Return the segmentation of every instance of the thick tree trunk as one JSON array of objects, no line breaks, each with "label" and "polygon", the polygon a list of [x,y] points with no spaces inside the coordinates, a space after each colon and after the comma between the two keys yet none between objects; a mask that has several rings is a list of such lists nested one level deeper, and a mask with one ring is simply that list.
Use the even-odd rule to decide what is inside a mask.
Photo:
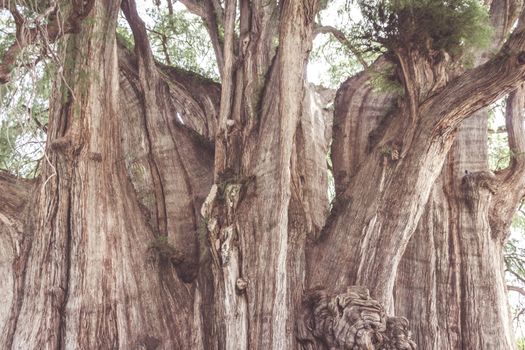
[{"label": "thick tree trunk", "polygon": [[[495,187],[487,187],[485,182],[476,180],[489,175],[486,144],[487,134],[487,113],[479,113],[463,123],[459,130],[455,144],[449,154],[441,175],[435,184],[425,212],[413,237],[408,246],[398,270],[395,293],[396,312],[404,315],[414,322],[413,330],[419,346],[423,348],[464,349],[509,349],[514,347],[503,272],[503,245],[506,232],[495,233],[491,227],[489,218]],[[415,300],[429,300],[419,304],[411,303]]]},{"label": "thick tree trunk", "polygon": [[[97,1],[80,33],[69,37],[65,48],[66,60],[64,78],[58,80],[52,103],[45,165],[32,197],[31,216],[23,231],[21,247],[13,262],[14,288],[13,302],[2,334],[4,347],[19,349],[85,349],[191,348],[198,338],[192,331],[201,327],[199,318],[194,316],[193,308],[200,308],[199,300],[193,305],[194,287],[183,283],[198,262],[163,249],[168,244],[158,236],[172,229],[173,235],[182,231],[186,234],[195,232],[181,219],[175,227],[166,222],[165,202],[160,203],[157,190],[165,179],[153,167],[167,142],[158,135],[158,128],[167,134],[170,129],[161,124],[163,115],[150,116],[146,113],[138,120],[118,112],[127,105],[125,80],[119,89],[119,71],[115,28],[120,1],[106,2]],[[193,198],[177,187],[185,179],[177,171],[177,181],[171,181],[162,189],[167,193],[179,191],[177,205],[186,205],[189,211],[198,210],[199,204],[191,205]],[[157,216],[154,225],[147,220],[147,211],[141,209],[140,200],[156,207],[153,213]],[[186,249],[190,257],[197,255],[194,235],[180,250]],[[191,266],[182,270],[180,279],[170,267],[171,261]],[[150,151],[146,158],[152,168],[137,166],[145,155],[143,149]],[[158,143],[151,146],[144,134],[155,133]],[[147,117],[160,119],[153,130],[144,128],[151,120]],[[198,168],[207,159],[200,154],[192,165]],[[169,162],[181,162],[178,158],[170,157]],[[132,182],[143,186],[133,190]],[[125,165],[134,176],[128,176]],[[206,181],[202,176],[193,180]],[[200,170],[205,176],[207,170]]]},{"label": "thick tree trunk", "polygon": [[[223,23],[224,42],[218,40],[218,27],[209,27],[221,67],[221,85],[183,71],[155,63],[145,30],[132,0],[125,0],[121,6],[134,35],[134,53],[115,42],[115,26],[121,1],[97,1],[79,33],[67,37],[63,73],[56,83],[51,110],[46,161],[36,184],[0,174],[0,224],[0,275],[4,280],[0,318],[0,344],[9,349],[414,349],[406,319],[389,315],[408,316],[421,349],[513,349],[502,271],[502,247],[511,217],[525,186],[523,157],[515,157],[510,168],[494,176],[486,170],[486,118],[482,112],[458,125],[475,111],[516,88],[525,74],[519,54],[525,48],[520,31],[511,36],[506,53],[448,83],[446,54],[428,60],[413,52],[396,52],[397,64],[414,68],[402,76],[408,96],[396,97],[372,90],[369,70],[350,79],[338,90],[333,125],[329,105],[330,92],[312,88],[305,83],[305,69],[318,1],[226,1],[221,17],[209,12],[215,4],[184,0],[197,13]],[[524,106],[522,90],[512,93],[507,115],[511,149],[525,150],[522,125],[516,121]],[[329,212],[327,152],[333,139],[331,153],[338,199]],[[377,70],[390,63],[383,57],[372,66]],[[240,10],[239,34],[235,34],[236,10]]]}]

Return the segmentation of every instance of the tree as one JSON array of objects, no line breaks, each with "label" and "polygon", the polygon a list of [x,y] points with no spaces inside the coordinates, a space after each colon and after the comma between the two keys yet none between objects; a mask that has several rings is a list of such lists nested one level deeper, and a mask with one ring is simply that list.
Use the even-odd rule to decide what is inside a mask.
[{"label": "tree", "polygon": [[[315,0],[255,1],[180,1],[204,22],[214,49],[221,84],[192,72],[157,62],[134,0],[76,1],[68,2],[0,2],[13,16],[17,37],[5,51],[0,69],[0,80],[7,83],[22,49],[37,42],[56,43],[58,67],[51,95],[45,154],[36,180],[25,180],[2,172],[0,179],[1,249],[4,302],[0,305],[0,342],[8,349],[269,349],[414,349],[409,330],[420,349],[514,349],[504,278],[503,248],[513,215],[525,193],[524,142],[525,13],[521,1],[485,1],[485,8],[475,1],[357,1],[363,13],[362,32],[355,33],[358,49],[338,31],[316,25],[316,14],[327,3]],[[372,51],[379,56],[368,68],[348,79],[338,88],[333,114],[322,101],[331,93],[305,83],[305,68],[316,32],[333,32],[355,52]],[[506,125],[512,157],[509,166],[494,174],[487,170],[487,106],[507,95]],[[115,33],[120,10],[132,30],[133,50]],[[484,47],[470,36],[487,29],[480,21],[490,18],[493,28],[492,46]],[[332,164],[337,198],[331,204],[328,195],[328,162]],[[377,86],[377,76],[401,88],[385,89]],[[427,23],[429,11],[445,21]]]}]

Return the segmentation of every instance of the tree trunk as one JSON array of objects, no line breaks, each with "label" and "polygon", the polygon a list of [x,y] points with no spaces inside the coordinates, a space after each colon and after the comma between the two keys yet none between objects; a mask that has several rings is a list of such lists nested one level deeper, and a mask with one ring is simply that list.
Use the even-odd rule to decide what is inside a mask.
[{"label": "tree trunk", "polygon": [[[509,168],[495,175],[487,172],[486,115],[480,109],[519,87],[525,75],[519,53],[525,50],[521,25],[506,43],[508,51],[458,77],[448,72],[448,55],[428,58],[409,50],[378,59],[372,70],[395,63],[408,96],[378,93],[370,83],[370,71],[362,72],[345,82],[337,92],[334,114],[329,108],[332,92],[307,85],[305,71],[318,4],[315,0],[262,1],[226,0],[223,15],[214,16],[212,3],[181,1],[206,19],[220,20],[222,27],[209,27],[221,67],[221,85],[188,72],[156,63],[133,0],[97,1],[78,33],[68,36],[63,50],[63,71],[56,81],[51,107],[45,164],[36,183],[0,174],[0,243],[3,302],[0,306],[0,344],[9,349],[416,349],[409,328],[421,349],[513,349],[503,276],[502,249],[512,214],[525,191],[524,161],[516,156]],[[525,150],[523,125],[517,121],[525,106],[521,87],[509,96],[507,118],[511,150]],[[134,53],[116,41],[115,27],[121,5],[134,36]],[[332,209],[329,204],[327,155],[330,143],[337,197]],[[225,41],[217,39],[222,28]]]},{"label": "tree trunk", "polygon": [[[488,169],[486,142],[487,136],[487,113],[479,113],[464,122],[460,128],[455,142],[439,179],[435,184],[424,214],[414,235],[408,246],[398,271],[395,292],[396,312],[416,321],[413,328],[419,347],[426,348],[497,349],[514,347],[505,284],[503,260],[503,245],[507,232],[494,232],[488,216],[494,201],[494,188],[487,187],[482,179],[485,175],[492,179]],[[412,303],[413,299],[430,301],[420,305]]]}]

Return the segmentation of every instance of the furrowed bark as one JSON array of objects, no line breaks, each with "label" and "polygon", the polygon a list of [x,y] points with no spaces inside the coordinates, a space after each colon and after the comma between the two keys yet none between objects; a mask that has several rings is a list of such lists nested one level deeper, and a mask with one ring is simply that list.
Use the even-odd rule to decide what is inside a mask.
[{"label": "furrowed bark", "polygon": [[[396,312],[406,315],[412,322],[417,343],[423,348],[466,349],[489,348],[513,348],[514,343],[505,290],[502,259],[504,242],[513,215],[523,192],[522,173],[519,156],[512,159],[510,168],[502,171],[494,177],[488,173],[487,146],[487,115],[483,112],[479,112],[463,122],[440,176],[434,185],[426,210],[404,256],[398,272],[395,291]],[[510,94],[507,101],[506,122],[509,135],[509,149],[520,149],[522,136],[523,94],[521,87]],[[494,1],[492,5],[492,22],[495,28],[497,38],[502,38],[517,16],[522,3]],[[408,301],[415,296],[429,301],[419,307]],[[444,322],[448,327],[438,326]],[[486,317],[487,309],[491,316]]]},{"label": "furrowed bark", "polygon": [[[408,246],[398,271],[395,293],[396,312],[405,314],[412,322],[418,345],[425,348],[461,349],[512,349],[514,345],[503,275],[503,241],[494,236],[489,217],[495,197],[496,178],[488,172],[487,149],[487,113],[478,113],[463,122],[439,179],[435,184],[425,212]],[[419,297],[429,301],[422,305],[415,305],[408,300]],[[439,326],[444,321],[447,328]]]},{"label": "furrowed bark", "polygon": [[178,255],[171,258],[177,262],[179,275],[184,281],[189,282],[197,275],[199,260],[199,246],[197,230],[200,224],[199,212],[201,204],[211,185],[212,153],[204,147],[199,148],[198,139],[176,122],[177,116],[183,121],[181,114],[192,110],[179,108],[171,100],[169,88],[160,78],[150,47],[144,24],[139,18],[133,1],[124,1],[123,6],[124,12],[134,34],[138,71],[138,88],[145,121],[145,138],[149,144],[149,151],[152,157],[148,160],[151,167],[154,191],[148,195],[155,197],[156,207],[156,227],[159,237],[166,237],[169,244],[173,245]]},{"label": "furrowed bark", "polygon": [[[518,59],[524,36],[519,24],[499,55],[490,61],[451,80],[447,73],[448,56],[443,54],[429,58],[421,57],[417,52],[401,49],[397,52],[395,60],[409,95],[397,99],[393,111],[382,118],[374,132],[370,133],[368,147],[356,171],[352,171],[353,164],[334,165],[334,169],[354,175],[347,184],[339,185],[337,213],[320,242],[312,248],[310,258],[321,257],[310,269],[311,278],[310,285],[332,285],[338,290],[349,284],[365,285],[370,289],[371,295],[384,304],[388,313],[393,311],[392,294],[398,263],[423,211],[433,183],[439,174],[443,163],[454,138],[454,132],[460,122],[477,110],[490,103],[520,84],[524,71]],[[336,106],[336,125],[347,120],[356,120],[359,110]],[[367,91],[361,85],[368,80],[355,78],[351,81],[356,86],[348,91]],[[338,136],[360,135],[351,131],[350,123],[346,131]],[[367,98],[361,98],[355,105],[366,103]],[[322,271],[335,271],[326,277]]]},{"label": "furrowed bark", "polygon": [[[328,147],[324,139],[316,144],[302,138],[312,132],[312,122],[319,122],[323,128],[325,122],[315,115],[311,105],[309,109],[297,102],[305,100],[304,69],[312,34],[313,18],[317,4],[313,2],[288,1],[282,3],[279,26],[279,48],[277,53],[268,50],[274,37],[275,29],[267,26],[276,19],[272,15],[276,8],[257,2],[250,9],[245,2],[241,2],[241,28],[238,66],[233,77],[223,76],[223,100],[227,107],[221,110],[221,133],[217,137],[215,159],[216,183],[203,208],[203,214],[208,224],[212,253],[215,257],[214,274],[219,288],[217,296],[217,313],[227,320],[222,327],[221,347],[230,348],[295,348],[295,338],[285,335],[294,329],[294,306],[299,304],[301,299],[304,259],[302,251],[308,229],[320,223],[319,215],[305,225],[303,217],[317,211],[311,208],[305,214],[302,200],[311,201],[311,188],[303,192],[305,180],[296,171],[323,173],[327,163],[318,157]],[[304,156],[312,159],[305,170],[301,162]],[[313,157],[304,153],[305,143],[313,152]],[[300,135],[295,132],[301,119],[303,129]],[[224,89],[231,89],[232,98]],[[326,182],[326,176],[316,181]]]},{"label": "furrowed bark", "polygon": [[15,225],[19,228],[22,221],[20,215],[24,210],[34,186],[34,181],[19,178],[4,171],[0,171],[0,194],[1,192],[0,209],[1,221],[4,225],[13,226]]},{"label": "furrowed bark", "polygon": [[0,277],[2,281],[2,291],[0,301],[0,344],[9,345],[15,329],[19,303],[21,302],[21,289],[23,285],[24,261],[29,241],[28,236],[25,231],[26,227],[27,213],[33,209],[28,204],[35,186],[35,182],[18,178],[2,170],[0,174],[0,191],[1,195],[0,206]]},{"label": "furrowed bark", "polygon": [[[192,317],[190,313],[182,313],[179,305],[191,299],[189,290],[179,281],[170,276],[170,270],[163,270],[163,262],[151,256],[150,244],[156,239],[153,230],[147,225],[127,174],[120,139],[125,133],[121,128],[119,117],[119,80],[115,26],[120,3],[97,1],[89,20],[79,33],[68,38],[66,51],[73,64],[68,66],[64,74],[67,84],[59,84],[55,90],[50,119],[47,151],[50,163],[44,166],[38,193],[34,199],[35,209],[32,225],[28,229],[32,234],[32,243],[28,255],[23,289],[23,297],[13,336],[6,344],[13,348],[184,348],[193,336],[183,325]],[[193,306],[190,301],[186,307],[191,310]],[[173,328],[178,330],[177,336],[173,336]],[[102,33],[105,38],[102,42],[98,38]]]},{"label": "furrowed bark", "polygon": [[[117,44],[114,33],[120,2],[97,1],[81,32],[68,38],[64,79],[57,81],[49,126],[48,161],[30,201],[33,211],[14,240],[0,241],[3,259],[0,270],[11,290],[6,296],[0,340],[8,348],[237,349],[415,349],[409,329],[413,327],[420,349],[511,349],[501,263],[501,247],[523,186],[521,124],[516,121],[523,108],[522,92],[516,92],[508,101],[509,148],[517,150],[510,168],[493,177],[485,171],[486,118],[481,114],[461,122],[472,111],[514,87],[521,75],[519,30],[509,41],[506,54],[462,76],[466,83],[448,79],[446,54],[426,61],[417,52],[401,53],[396,59],[411,99],[375,91],[368,70],[348,80],[337,93],[332,153],[337,199],[329,219],[327,156],[332,134],[332,115],[327,107],[332,94],[305,84],[305,66],[313,35],[317,1],[227,1],[224,15],[219,1],[183,1],[206,19],[212,6],[216,20],[224,23],[226,41],[219,51],[223,56],[221,87],[194,74],[156,63],[133,0],[126,0],[122,6],[136,42],[133,54]],[[473,91],[475,76],[497,73],[496,62],[503,66],[493,86],[480,79],[481,91],[460,99],[459,88]],[[383,57],[369,68],[381,71],[388,63]],[[458,106],[438,105],[437,96]],[[240,10],[238,35],[235,26],[235,12]],[[509,203],[504,197],[515,192]]]}]

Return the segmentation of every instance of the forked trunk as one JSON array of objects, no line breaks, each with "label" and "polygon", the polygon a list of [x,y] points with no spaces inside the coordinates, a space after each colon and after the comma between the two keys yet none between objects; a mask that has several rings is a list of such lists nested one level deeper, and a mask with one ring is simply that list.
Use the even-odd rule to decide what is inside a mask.
[{"label": "forked trunk", "polygon": [[[502,247],[513,211],[523,194],[525,161],[517,156],[507,170],[495,175],[487,172],[486,117],[479,109],[518,87],[525,73],[519,53],[525,49],[519,32],[510,36],[507,52],[449,82],[448,56],[442,52],[429,58],[410,50],[379,59],[371,69],[380,70],[394,61],[408,96],[378,93],[370,83],[370,69],[350,79],[338,89],[334,114],[329,108],[332,92],[307,85],[305,70],[319,4],[315,1],[225,1],[223,17],[224,40],[210,27],[221,70],[221,86],[197,75],[156,63],[133,0],[125,0],[121,6],[135,38],[134,53],[117,42],[114,32],[121,1],[96,1],[80,32],[69,36],[64,47],[64,69],[56,83],[51,104],[46,161],[37,182],[23,181],[0,173],[0,216],[1,290],[5,293],[0,306],[0,344],[7,349],[416,349],[408,330],[412,328],[420,349],[513,349],[502,268]],[[525,105],[521,88],[509,97],[507,121],[511,149],[524,153],[523,128],[517,120]],[[337,198],[329,210],[327,156],[330,144]],[[197,11],[206,11],[196,2],[184,0]]]}]

